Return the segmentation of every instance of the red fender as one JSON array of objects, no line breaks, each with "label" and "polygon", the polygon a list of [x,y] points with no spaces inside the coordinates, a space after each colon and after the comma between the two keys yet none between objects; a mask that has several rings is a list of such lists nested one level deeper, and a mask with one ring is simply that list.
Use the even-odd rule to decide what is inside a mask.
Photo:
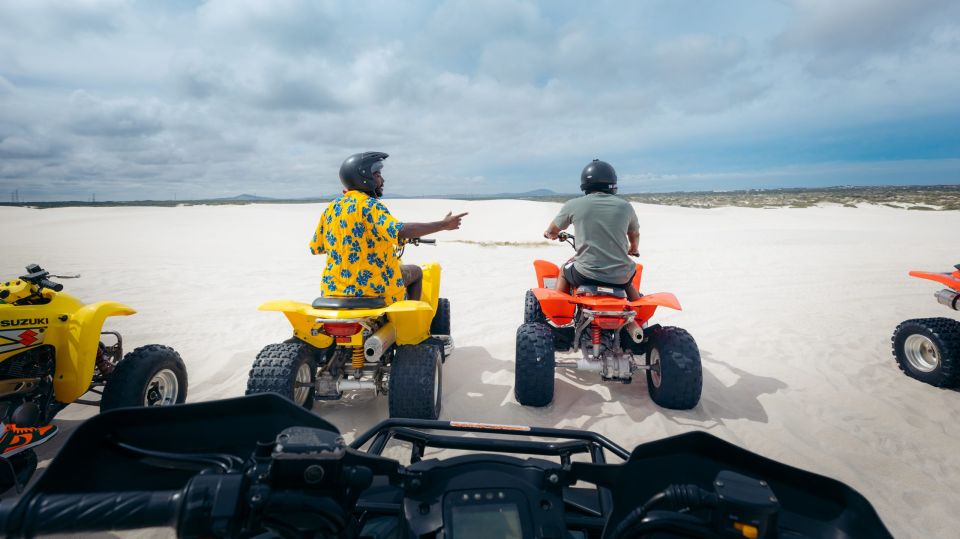
[{"label": "red fender", "polygon": [[572,321],[575,309],[574,299],[571,295],[558,292],[555,290],[541,287],[532,289],[540,304],[542,310],[547,317],[557,325],[565,325]]},{"label": "red fender", "polygon": [[638,324],[642,324],[651,318],[654,314],[657,308],[661,306],[671,308],[677,310],[683,310],[677,298],[671,293],[662,292],[645,295],[638,299],[628,303],[638,312],[636,320]]},{"label": "red fender", "polygon": [[643,270],[643,265],[637,262],[636,267],[636,272],[632,280],[632,285],[633,283],[635,289],[638,291],[640,290],[641,277]]},{"label": "red fender", "polygon": [[910,271],[908,275],[915,277],[936,281],[955,290],[960,291],[960,270],[949,273],[937,273],[918,271]]},{"label": "red fender", "polygon": [[556,279],[559,275],[559,267],[551,262],[543,260],[535,260],[534,265],[538,283],[538,287],[545,288],[544,281],[545,278],[549,278]]}]

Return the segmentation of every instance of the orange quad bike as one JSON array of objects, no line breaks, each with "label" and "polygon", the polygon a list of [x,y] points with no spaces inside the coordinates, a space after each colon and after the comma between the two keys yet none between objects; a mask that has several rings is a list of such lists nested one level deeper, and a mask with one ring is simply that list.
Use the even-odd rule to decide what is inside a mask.
[{"label": "orange quad bike", "polygon": [[[942,317],[907,320],[898,325],[892,337],[893,353],[901,370],[908,376],[937,387],[952,388],[960,386],[960,321]],[[960,311],[960,264],[956,264],[954,272],[944,273],[935,273],[919,271],[908,272],[910,276],[931,280],[942,284],[948,287],[934,294],[938,302],[956,311]]]},{"label": "orange quad bike", "polygon": [[[538,286],[526,292],[523,324],[518,328],[516,338],[515,395],[520,404],[530,406],[546,406],[554,399],[554,370],[559,367],[598,372],[602,380],[630,383],[636,371],[646,371],[648,393],[653,401],[661,407],[683,410],[695,407],[700,399],[702,388],[702,370],[700,354],[696,342],[688,332],[681,328],[647,324],[659,306],[682,310],[674,294],[664,292],[645,295],[634,301],[629,301],[623,288],[587,285],[578,287],[571,295],[553,289],[560,272],[558,265],[542,260],[534,260]],[[639,290],[643,265],[638,264],[633,284]],[[575,246],[573,234],[561,233],[558,239]]]}]

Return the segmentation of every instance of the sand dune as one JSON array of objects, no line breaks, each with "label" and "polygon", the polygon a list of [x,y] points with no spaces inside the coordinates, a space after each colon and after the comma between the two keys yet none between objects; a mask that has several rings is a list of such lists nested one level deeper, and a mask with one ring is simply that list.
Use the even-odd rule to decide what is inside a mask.
[{"label": "sand dune", "polygon": [[[443,265],[442,295],[451,299],[456,353],[445,365],[443,418],[592,429],[625,446],[699,428],[763,455],[842,480],[866,495],[896,537],[953,537],[960,523],[955,505],[960,476],[960,394],[932,388],[901,375],[890,354],[890,334],[902,319],[952,314],[933,300],[936,284],[907,278],[908,269],[945,271],[960,260],[956,241],[960,212],[908,212],[885,207],[778,209],[723,208],[706,210],[636,204],[641,226],[641,261],[645,264],[643,292],[675,292],[685,311],[662,310],[654,321],[684,327],[697,339],[703,357],[704,387],[700,406],[684,413],[660,409],[649,400],[643,380],[630,385],[601,384],[593,374],[560,371],[554,404],[544,409],[521,408],[512,398],[514,334],[520,322],[524,290],[535,284],[532,259],[564,260],[571,252],[564,244],[487,247],[470,242],[536,242],[559,204],[521,201],[386,200],[401,221],[438,220],[449,210],[470,212],[461,231],[437,234],[438,245],[407,249],[407,263],[435,260]],[[282,315],[256,311],[263,300],[288,298],[307,301],[318,295],[323,258],[311,256],[306,245],[323,205],[250,205],[164,208],[71,208],[44,210],[0,207],[0,276],[20,276],[26,263],[37,263],[54,272],[80,272],[83,278],[65,282],[67,291],[89,302],[113,298],[137,308],[137,316],[110,320],[110,328],[123,332],[128,349],[145,343],[165,343],[179,350],[190,370],[190,402],[243,394],[249,367],[260,348],[290,336]],[[386,399],[359,398],[347,403],[319,404],[314,409],[351,437],[387,416]],[[94,411],[74,404],[55,420],[66,431]],[[44,446],[44,456],[51,457],[67,436]]]}]

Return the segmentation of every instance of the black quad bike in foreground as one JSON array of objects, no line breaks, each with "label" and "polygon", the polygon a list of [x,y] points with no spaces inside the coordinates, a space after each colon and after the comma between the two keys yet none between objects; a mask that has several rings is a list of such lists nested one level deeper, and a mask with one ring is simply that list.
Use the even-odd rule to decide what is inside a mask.
[{"label": "black quad bike in foreground", "polygon": [[[631,452],[594,433],[574,430],[408,419],[387,419],[347,445],[335,427],[279,395],[263,394],[241,398],[162,408],[116,410],[93,418],[79,427],[46,472],[22,498],[0,503],[0,532],[8,537],[30,537],[38,534],[160,527],[174,527],[179,537],[495,538],[774,537],[891,537],[866,498],[840,482],[764,458],[698,431],[640,445]],[[436,448],[455,449],[461,456],[426,458],[426,450]],[[410,450],[406,464],[385,456],[385,448]]]},{"label": "black quad bike in foreground", "polygon": [[[893,354],[901,370],[910,377],[938,387],[951,388],[960,386],[960,321],[943,317],[906,320],[898,325],[892,337]],[[956,264],[954,272],[944,273],[935,273],[919,271],[910,271],[909,276],[931,280],[942,284],[948,287],[934,294],[938,302],[947,307],[960,312],[960,264]]]}]

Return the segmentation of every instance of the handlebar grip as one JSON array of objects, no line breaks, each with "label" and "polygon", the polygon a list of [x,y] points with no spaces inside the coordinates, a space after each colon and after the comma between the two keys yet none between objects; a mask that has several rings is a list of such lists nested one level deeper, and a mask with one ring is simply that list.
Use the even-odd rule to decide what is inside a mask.
[{"label": "handlebar grip", "polygon": [[9,537],[31,537],[36,535],[63,532],[98,531],[175,526],[182,497],[181,490],[169,491],[147,491],[113,492],[89,494],[54,494],[38,495],[27,503],[20,515],[7,515],[6,528]]},{"label": "handlebar grip", "polygon": [[437,240],[433,239],[427,239],[421,238],[417,241],[419,241],[419,243],[430,244],[435,244]]},{"label": "handlebar grip", "polygon": [[59,292],[63,290],[63,284],[53,282],[47,279],[40,279],[39,283],[42,287],[50,289],[54,291]]}]

